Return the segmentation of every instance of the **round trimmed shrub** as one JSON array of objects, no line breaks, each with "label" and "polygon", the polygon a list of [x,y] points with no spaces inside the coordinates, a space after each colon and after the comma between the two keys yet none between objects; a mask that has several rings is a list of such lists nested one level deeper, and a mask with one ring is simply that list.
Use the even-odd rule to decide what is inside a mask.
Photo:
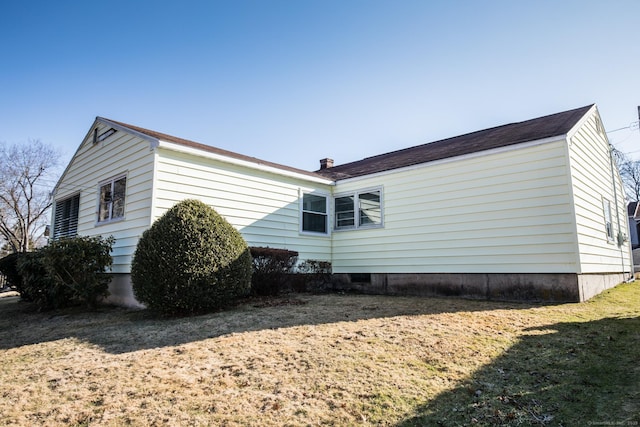
[{"label": "round trimmed shrub", "polygon": [[134,294],[137,300],[143,303],[150,309],[164,315],[180,315],[200,313],[225,307],[238,298],[246,295],[250,292],[252,267],[251,256],[246,243],[240,233],[212,208],[198,200],[185,200],[175,205],[146,230],[139,241],[133,258],[131,274]]}]

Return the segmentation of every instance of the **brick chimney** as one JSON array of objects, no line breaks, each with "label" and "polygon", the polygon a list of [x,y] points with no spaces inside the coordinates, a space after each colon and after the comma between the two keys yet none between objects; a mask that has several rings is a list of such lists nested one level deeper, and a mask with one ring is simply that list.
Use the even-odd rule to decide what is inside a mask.
[{"label": "brick chimney", "polygon": [[334,164],[334,160],[329,158],[325,158],[320,160],[320,168],[321,170],[324,169],[332,168]]}]

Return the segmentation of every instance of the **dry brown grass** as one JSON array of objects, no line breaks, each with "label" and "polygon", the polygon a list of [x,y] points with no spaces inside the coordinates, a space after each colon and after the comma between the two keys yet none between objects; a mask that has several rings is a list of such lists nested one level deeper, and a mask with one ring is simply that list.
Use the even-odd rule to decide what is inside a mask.
[{"label": "dry brown grass", "polygon": [[545,306],[447,299],[343,295],[297,295],[279,299],[250,301],[232,310],[190,318],[162,320],[150,318],[145,312],[106,307],[97,312],[34,313],[16,297],[0,298],[0,359],[3,363],[0,378],[0,425],[403,425],[584,425],[588,422],[638,422],[640,390],[639,352],[640,285],[625,284],[588,303]]}]

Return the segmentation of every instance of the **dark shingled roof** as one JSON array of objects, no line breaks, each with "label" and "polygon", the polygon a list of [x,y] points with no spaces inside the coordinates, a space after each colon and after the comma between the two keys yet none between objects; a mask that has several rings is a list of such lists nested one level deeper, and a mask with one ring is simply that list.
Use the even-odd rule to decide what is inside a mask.
[{"label": "dark shingled roof", "polygon": [[311,172],[267,161],[211,146],[128,124],[104,118],[98,118],[121,126],[155,139],[174,143],[231,158],[271,167],[285,171],[297,173],[317,178],[335,180],[351,178],[405,167],[438,160],[551,137],[565,135],[584,115],[593,105],[530,120],[505,125],[400,150],[367,158],[357,161]]},{"label": "dark shingled roof", "polygon": [[107,121],[132,130],[155,139],[163,141],[170,142],[223,156],[252,163],[271,167],[290,172],[297,173],[322,179],[331,179],[316,173],[279,164],[244,155],[234,152],[192,141],[166,134],[147,129],[113,120],[99,117],[98,119],[102,119]]},{"label": "dark shingled roof", "polygon": [[593,105],[525,121],[491,128],[463,135],[366,158],[361,160],[316,171],[318,173],[334,180],[347,179],[424,163],[531,141],[567,134],[587,112]]}]

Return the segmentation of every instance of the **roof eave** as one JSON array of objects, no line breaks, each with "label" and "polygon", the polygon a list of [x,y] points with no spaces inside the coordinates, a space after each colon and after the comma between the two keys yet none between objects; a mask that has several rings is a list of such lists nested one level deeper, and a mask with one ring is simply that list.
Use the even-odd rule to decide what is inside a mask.
[{"label": "roof eave", "polygon": [[[598,116],[600,118],[598,110],[596,104],[592,104],[590,108],[583,115],[572,127],[567,133],[567,140],[573,137],[591,116],[595,112]],[[605,135],[606,138],[606,132]],[[608,142],[608,137],[607,140]]]},{"label": "roof eave", "polygon": [[449,163],[491,155],[539,145],[562,141],[567,141],[568,134],[562,134],[541,139],[512,144],[490,149],[444,158],[429,161],[408,166],[376,172],[371,174],[366,174],[342,178],[335,178],[336,183],[352,182],[369,178],[382,176],[390,174],[413,170],[436,165]]},{"label": "roof eave", "polygon": [[271,173],[279,175],[303,180],[319,184],[330,185],[335,185],[335,181],[317,174],[296,172],[295,171],[282,169],[266,164],[253,162],[211,152],[169,141],[158,140],[158,147],[169,150],[197,156],[226,163]]},{"label": "roof eave", "polygon": [[150,144],[150,148],[152,149],[158,146],[159,142],[158,139],[146,134],[112,121],[108,119],[100,117],[97,117],[96,120],[101,122],[117,130],[129,133],[149,142]]}]

